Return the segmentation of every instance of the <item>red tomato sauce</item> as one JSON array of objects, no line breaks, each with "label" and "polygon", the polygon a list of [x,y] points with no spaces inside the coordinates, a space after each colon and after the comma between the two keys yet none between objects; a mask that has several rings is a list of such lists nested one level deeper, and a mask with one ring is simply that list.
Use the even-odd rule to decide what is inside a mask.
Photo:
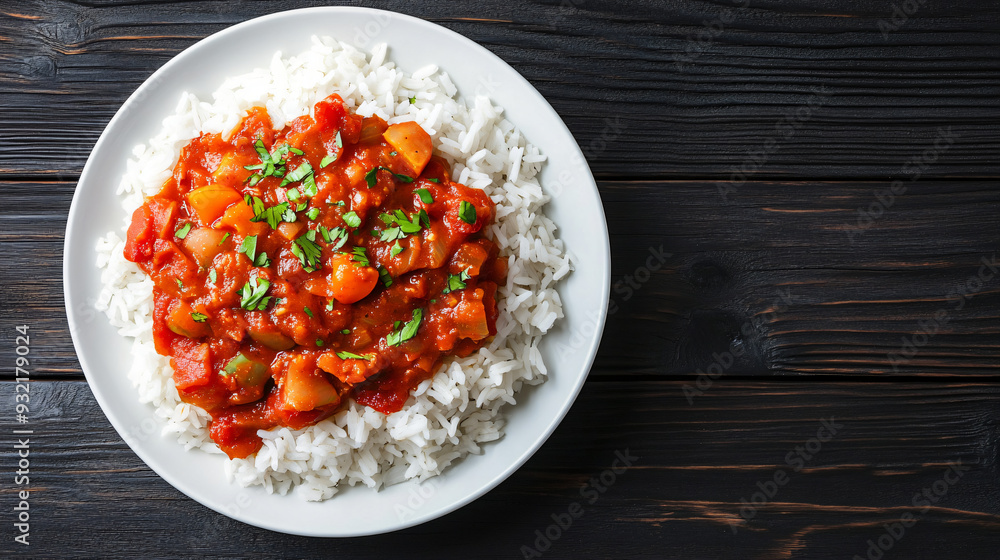
[{"label": "red tomato sauce", "polygon": [[431,376],[447,355],[468,356],[496,334],[497,286],[505,281],[506,267],[495,243],[483,235],[495,217],[495,205],[483,191],[451,181],[446,163],[432,153],[431,137],[415,123],[388,124],[380,118],[352,114],[337,94],[317,103],[311,116],[300,117],[275,131],[264,108],[253,108],[228,137],[205,133],[185,146],[169,180],[133,214],[124,251],[125,258],[138,264],[154,283],[153,333],[157,352],[170,357],[180,398],[211,413],[211,437],[231,457],[247,457],[262,446],[257,430],[285,426],[298,430],[331,416],[350,399],[386,414],[400,410],[414,386]]}]

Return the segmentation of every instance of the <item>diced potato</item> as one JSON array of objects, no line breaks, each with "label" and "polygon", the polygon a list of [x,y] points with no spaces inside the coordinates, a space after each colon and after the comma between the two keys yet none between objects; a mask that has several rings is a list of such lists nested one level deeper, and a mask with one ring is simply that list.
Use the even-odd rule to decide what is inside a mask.
[{"label": "diced potato", "polygon": [[230,205],[243,200],[242,195],[232,188],[220,185],[210,185],[192,190],[187,196],[187,201],[202,224],[207,225],[211,224],[221,216]]},{"label": "diced potato", "polygon": [[383,135],[384,139],[395,148],[398,153],[408,165],[413,176],[419,176],[431,158],[433,148],[431,137],[420,125],[411,121],[390,125]]},{"label": "diced potato", "polygon": [[195,312],[191,306],[184,301],[178,300],[170,307],[166,319],[167,326],[170,330],[179,335],[189,338],[199,338],[212,335],[211,327],[205,322],[199,322],[195,321],[191,314]]},{"label": "diced potato", "polygon": [[297,355],[290,363],[286,371],[281,392],[282,400],[286,408],[290,408],[297,411],[306,411],[339,402],[340,396],[332,385],[327,379],[324,373],[313,366],[309,360]]},{"label": "diced potato", "polygon": [[222,251],[221,243],[226,233],[210,228],[202,227],[194,229],[187,234],[182,242],[182,246],[195,260],[201,266],[206,268],[210,267],[215,256]]},{"label": "diced potato", "polygon": [[295,341],[289,337],[279,332],[255,328],[251,327],[248,331],[251,338],[263,345],[271,349],[280,351],[289,349],[295,346]]}]

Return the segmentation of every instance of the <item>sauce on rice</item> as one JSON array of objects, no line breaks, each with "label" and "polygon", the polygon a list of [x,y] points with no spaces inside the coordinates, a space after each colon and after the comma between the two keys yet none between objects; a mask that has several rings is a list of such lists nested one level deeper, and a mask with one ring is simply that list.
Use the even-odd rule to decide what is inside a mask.
[{"label": "sauce on rice", "polygon": [[158,353],[171,357],[175,384],[183,401],[205,408],[212,416],[211,437],[231,457],[247,457],[262,446],[257,431],[283,426],[298,430],[332,415],[349,398],[386,414],[400,410],[414,386],[431,376],[446,356],[469,356],[496,332],[496,290],[506,277],[506,263],[484,233],[495,217],[495,205],[483,192],[451,181],[444,161],[432,155],[431,137],[415,123],[388,124],[383,119],[352,114],[336,94],[316,104],[312,116],[297,117],[281,130],[273,130],[265,108],[253,108],[227,139],[218,134],[203,134],[185,146],[171,178],[133,214],[123,254],[138,264],[154,281],[153,335]]}]

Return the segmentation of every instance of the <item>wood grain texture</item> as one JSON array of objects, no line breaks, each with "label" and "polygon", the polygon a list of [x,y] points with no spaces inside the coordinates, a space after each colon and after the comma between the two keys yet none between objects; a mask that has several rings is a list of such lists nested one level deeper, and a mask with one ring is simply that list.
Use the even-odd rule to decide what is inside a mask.
[{"label": "wood grain texture", "polygon": [[[729,375],[853,375],[996,376],[1000,371],[1000,276],[1000,221],[1000,193],[992,182],[932,180],[911,183],[876,220],[859,222],[859,207],[867,211],[891,186],[885,182],[748,182],[724,199],[713,181],[601,181],[600,186],[611,235],[613,259],[611,313],[593,375],[606,379],[632,374],[693,376],[719,366]],[[61,291],[61,239],[72,183],[0,183],[11,204],[0,209],[0,240],[14,265],[0,270],[1,302],[11,312],[0,319],[1,328],[25,321],[43,334],[47,352],[38,359],[39,376],[79,375],[64,315]],[[587,248],[575,248],[583,259]]]},{"label": "wood grain texture", "polygon": [[[743,559],[846,558],[865,553],[867,539],[876,539],[907,511],[920,519],[904,533],[892,557],[989,557],[1000,540],[1000,489],[996,483],[1000,388],[988,384],[786,383],[748,383],[720,381],[691,406],[685,400],[680,382],[589,383],[567,418],[537,455],[498,488],[459,511],[418,527],[378,537],[325,540],[276,534],[234,522],[184,497],[144,466],[112,430],[83,382],[32,382],[32,508],[32,554],[38,557],[158,557],[261,558],[298,557],[517,558],[553,520],[577,501],[585,511],[543,555],[549,558],[606,558],[739,558]],[[753,501],[758,482],[770,481],[779,469],[789,478],[753,515],[740,516],[741,500]],[[913,503],[914,495],[942,480],[949,463],[968,469],[933,502]],[[627,449],[634,466],[614,476],[604,474]],[[581,489],[596,476],[604,492],[591,504]],[[825,418],[836,431],[826,443],[811,443]],[[809,461],[786,460],[797,446],[812,449]],[[8,539],[2,539],[0,555],[16,551]],[[13,426],[5,414],[0,429],[6,435]],[[0,384],[2,395],[11,395],[11,382]]]},{"label": "wood grain texture", "polygon": [[[655,3],[570,0],[454,3],[438,0],[413,4],[401,1],[355,3],[403,12],[433,21],[471,38],[502,57],[533,83],[566,121],[598,175],[640,177],[728,176],[775,139],[762,164],[750,166],[759,178],[879,178],[900,176],[902,165],[933,143],[940,128],[951,128],[957,141],[924,176],[998,176],[1000,145],[1000,9],[995,2],[925,3],[893,32],[884,32],[879,22],[891,24],[892,4],[873,0],[839,0],[822,4],[777,2],[671,1]],[[69,179],[77,175],[99,133],[128,95],[159,66],[197,40],[231,25],[264,14],[328,2],[284,1],[261,3],[131,1],[70,2],[55,0],[30,0],[0,11],[0,105],[8,109],[0,118],[0,176]],[[787,137],[776,129],[786,117],[797,113],[794,133]]]}]

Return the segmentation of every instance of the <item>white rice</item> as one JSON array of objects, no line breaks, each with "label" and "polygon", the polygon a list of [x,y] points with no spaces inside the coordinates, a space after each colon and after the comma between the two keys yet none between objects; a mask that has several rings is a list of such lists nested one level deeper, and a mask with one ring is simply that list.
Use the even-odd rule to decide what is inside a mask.
[{"label": "white rice", "polygon": [[97,249],[104,287],[97,304],[123,336],[133,338],[133,362],[128,374],[142,402],[153,406],[164,433],[173,435],[186,448],[222,454],[209,437],[207,412],[179,400],[168,359],[155,352],[152,336],[152,283],[135,264],[125,260],[122,253],[129,218],[145,197],[158,192],[178,159],[181,147],[201,133],[229,133],[251,107],[265,105],[276,129],[308,111],[317,102],[335,91],[361,116],[378,115],[390,123],[414,120],[430,133],[440,154],[451,163],[454,180],[485,191],[497,205],[497,221],[490,232],[509,261],[507,284],[499,288],[498,334],[487,346],[467,358],[449,360],[435,376],[416,387],[403,410],[388,416],[352,402],[332,418],[300,431],[281,428],[259,432],[265,446],[248,459],[224,460],[227,474],[242,486],[261,485],[271,492],[287,493],[292,487],[304,499],[316,501],[332,498],[341,482],[377,488],[410,479],[423,480],[441,473],[454,461],[470,453],[482,453],[481,444],[502,438],[504,423],[500,410],[504,404],[515,404],[521,386],[542,383],[547,373],[537,346],[540,339],[564,313],[554,284],[572,269],[562,243],[555,235],[555,225],[541,213],[547,199],[537,179],[544,158],[485,96],[462,100],[447,74],[432,65],[408,75],[386,59],[386,45],[379,45],[369,54],[328,37],[314,38],[310,50],[286,59],[277,52],[268,67],[227,79],[208,103],[189,93],[182,95],[175,114],[163,121],[163,130],[147,144],[136,146],[117,192],[124,202],[123,227],[101,239]]}]

